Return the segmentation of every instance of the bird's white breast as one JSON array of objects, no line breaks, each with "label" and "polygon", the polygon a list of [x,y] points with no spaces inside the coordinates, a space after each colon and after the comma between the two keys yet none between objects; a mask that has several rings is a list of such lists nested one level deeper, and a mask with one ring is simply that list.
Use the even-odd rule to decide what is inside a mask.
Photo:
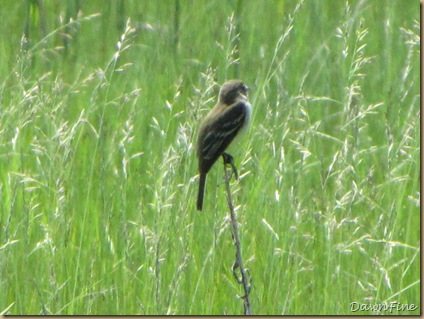
[{"label": "bird's white breast", "polygon": [[246,115],[244,126],[250,125],[249,124],[251,120],[252,108],[252,107],[250,103],[248,102],[244,102],[245,105]]}]

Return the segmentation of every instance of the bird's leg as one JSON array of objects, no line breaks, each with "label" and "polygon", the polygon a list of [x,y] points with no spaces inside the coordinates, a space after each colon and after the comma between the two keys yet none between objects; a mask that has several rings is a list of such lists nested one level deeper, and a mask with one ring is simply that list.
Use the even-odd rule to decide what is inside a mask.
[{"label": "bird's leg", "polygon": [[224,163],[224,167],[226,164],[230,164],[232,168],[233,173],[234,173],[237,180],[239,179],[239,176],[236,168],[234,164],[233,157],[229,154],[224,152],[222,155]]}]

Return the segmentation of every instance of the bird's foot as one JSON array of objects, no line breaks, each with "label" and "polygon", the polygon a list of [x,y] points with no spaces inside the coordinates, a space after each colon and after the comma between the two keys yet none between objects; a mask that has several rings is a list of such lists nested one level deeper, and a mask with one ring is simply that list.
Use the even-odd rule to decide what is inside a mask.
[{"label": "bird's foot", "polygon": [[239,176],[236,167],[235,168],[233,157],[229,154],[224,152],[222,155],[224,163],[224,167],[226,164],[230,164],[232,168],[232,172],[234,173],[237,180],[239,179]]}]

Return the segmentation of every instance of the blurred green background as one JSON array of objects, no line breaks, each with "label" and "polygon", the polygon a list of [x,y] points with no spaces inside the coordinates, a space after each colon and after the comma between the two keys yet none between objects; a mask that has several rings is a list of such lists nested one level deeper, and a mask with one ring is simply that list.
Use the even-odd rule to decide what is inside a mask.
[{"label": "blurred green background", "polygon": [[[420,314],[420,36],[420,11],[417,1],[285,1],[281,0],[185,1],[57,1],[30,0],[2,2],[0,37],[0,314],[95,314],[199,314],[243,314],[242,290],[231,273],[235,252],[231,236],[220,162],[209,173],[203,213],[196,212],[197,164],[194,147],[199,122],[214,104],[219,87],[227,79],[240,78],[251,88],[250,100],[254,108],[252,126],[233,154],[242,179],[231,184],[239,221],[244,261],[250,272],[252,313],[257,315]],[[387,310],[369,308],[394,303]],[[359,304],[368,309],[354,311]]]}]

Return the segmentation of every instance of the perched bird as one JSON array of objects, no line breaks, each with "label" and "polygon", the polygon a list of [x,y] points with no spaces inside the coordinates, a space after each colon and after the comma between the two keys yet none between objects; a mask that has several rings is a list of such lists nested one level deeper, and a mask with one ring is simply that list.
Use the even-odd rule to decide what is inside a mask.
[{"label": "perched bird", "polygon": [[239,80],[231,80],[224,83],[219,92],[218,102],[205,118],[201,124],[198,136],[197,145],[197,152],[200,176],[197,203],[197,209],[201,212],[203,205],[203,201],[206,176],[210,169],[220,156],[223,156],[224,163],[231,165],[236,176],[238,178],[237,170],[234,165],[232,156],[224,152],[237,135],[249,124],[251,117],[251,106],[248,100],[248,96],[247,91],[250,89]]}]

